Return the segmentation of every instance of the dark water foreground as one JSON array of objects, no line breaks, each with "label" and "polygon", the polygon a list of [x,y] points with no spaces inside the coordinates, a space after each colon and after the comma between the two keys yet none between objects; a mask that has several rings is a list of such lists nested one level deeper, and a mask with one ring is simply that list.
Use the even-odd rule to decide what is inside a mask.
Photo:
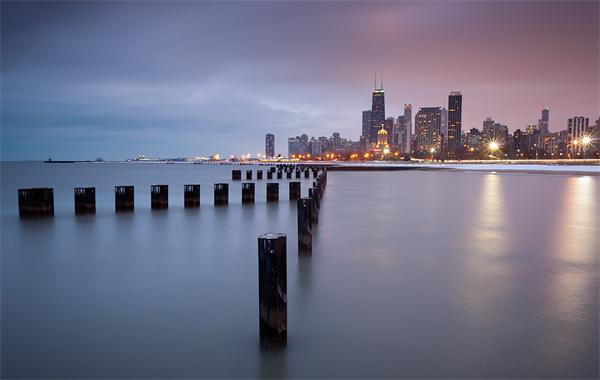
[{"label": "dark water foreground", "polygon": [[[249,378],[260,377],[315,378],[597,378],[599,349],[599,178],[587,176],[404,171],[394,172],[330,172],[318,224],[313,231],[313,257],[299,257],[296,248],[296,207],[287,198],[288,180],[272,180],[280,183],[280,202],[266,204],[266,179],[256,182],[256,204],[241,205],[241,181],[231,181],[231,169],[258,169],[254,167],[178,165],[2,163],[1,286],[1,378]],[[288,233],[288,345],[280,352],[264,352],[259,349],[257,236],[267,232]],[[55,217],[25,221],[18,218],[17,188],[39,186],[54,187]],[[73,187],[96,186],[97,214],[74,216]],[[135,185],[135,213],[114,213],[114,185]],[[150,210],[150,185],[169,184],[169,210]],[[201,208],[183,209],[183,184],[201,183]],[[218,182],[230,182],[230,201],[227,207],[213,207],[212,185]],[[303,197],[314,178],[302,180]]]}]

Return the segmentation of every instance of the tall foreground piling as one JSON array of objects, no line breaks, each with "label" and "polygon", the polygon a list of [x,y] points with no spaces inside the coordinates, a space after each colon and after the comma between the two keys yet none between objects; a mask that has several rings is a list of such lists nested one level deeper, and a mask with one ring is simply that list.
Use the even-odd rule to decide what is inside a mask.
[{"label": "tall foreground piling", "polygon": [[298,252],[301,253],[312,254],[312,203],[310,198],[299,198],[297,201],[298,239]]},{"label": "tall foreground piling", "polygon": [[151,185],[151,209],[155,210],[162,209],[168,209],[168,185]]},{"label": "tall foreground piling", "polygon": [[232,170],[232,180],[241,180],[241,170]]},{"label": "tall foreground piling", "polygon": [[54,215],[54,211],[53,188],[36,188],[18,189],[18,193],[19,215],[22,217],[37,217],[52,216]]},{"label": "tall foreground piling", "polygon": [[116,212],[130,211],[134,211],[134,186],[115,186],[115,208]]},{"label": "tall foreground piling", "polygon": [[269,233],[258,236],[259,282],[259,314],[260,344],[261,348],[272,350],[284,347],[287,342],[287,280],[286,251],[286,234],[276,233]]},{"label": "tall foreground piling", "polygon": [[189,185],[184,185],[184,208],[191,208],[200,207],[200,184],[191,184]]},{"label": "tall foreground piling", "polygon": [[252,170],[246,170],[246,180],[252,180]]},{"label": "tall foreground piling", "polygon": [[95,187],[89,187],[87,188],[74,188],[75,214],[93,214],[96,212],[95,191]]},{"label": "tall foreground piling", "polygon": [[257,170],[256,177],[257,180],[259,180],[263,179],[263,171],[261,170]]},{"label": "tall foreground piling", "polygon": [[290,201],[295,200],[301,197],[301,182],[289,182],[289,197]]},{"label": "tall foreground piling", "polygon": [[255,203],[255,184],[253,183],[243,183],[242,186],[242,204],[250,204]]},{"label": "tall foreground piling", "polygon": [[279,198],[279,183],[267,183],[267,189],[266,187],[267,193],[267,202],[278,202]]},{"label": "tall foreground piling", "polygon": [[267,179],[273,179],[273,171],[267,171]]},{"label": "tall foreground piling", "polygon": [[220,205],[228,205],[228,183],[217,183],[215,184],[214,185],[214,204],[215,206]]}]

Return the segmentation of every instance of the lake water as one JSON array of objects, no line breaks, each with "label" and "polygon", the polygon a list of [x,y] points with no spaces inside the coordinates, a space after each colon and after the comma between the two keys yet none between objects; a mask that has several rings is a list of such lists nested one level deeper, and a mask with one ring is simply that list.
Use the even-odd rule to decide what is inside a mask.
[{"label": "lake water", "polygon": [[[231,181],[231,169],[254,170],[267,167],[215,165],[1,163],[1,229],[1,340],[2,378],[595,378],[599,377],[599,176],[412,171],[380,172],[329,172],[318,225],[313,227],[313,255],[308,257],[297,254],[296,203],[288,201],[289,180],[256,180],[256,204],[241,205],[241,181]],[[257,235],[269,232],[287,233],[288,347],[276,353],[259,349]],[[54,187],[55,217],[34,220],[18,218],[17,189],[39,186]],[[74,216],[73,187],[96,187],[96,215]],[[114,213],[114,185],[135,185],[135,213]],[[169,210],[150,210],[150,185],[169,184]],[[201,183],[201,208],[183,208],[183,184]],[[213,207],[213,183],[230,182],[229,206]],[[266,182],[280,182],[280,202],[266,203]],[[313,179],[302,179],[302,196],[306,196]]]}]

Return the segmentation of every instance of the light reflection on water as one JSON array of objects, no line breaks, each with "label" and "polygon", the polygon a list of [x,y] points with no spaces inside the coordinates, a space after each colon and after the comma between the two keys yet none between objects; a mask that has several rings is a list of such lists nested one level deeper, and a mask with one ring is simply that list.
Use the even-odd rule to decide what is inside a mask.
[{"label": "light reflection on water", "polygon": [[[15,164],[2,169],[2,377],[205,378],[283,377],[304,378],[588,378],[598,374],[598,177],[430,172],[330,172],[318,225],[313,228],[313,256],[297,256],[296,207],[287,200],[287,179],[280,180],[280,203],[265,203],[265,180],[257,182],[256,205],[241,205],[240,182],[230,181],[232,167],[177,166]],[[268,232],[288,233],[288,348],[276,353],[260,351],[258,342],[257,235]],[[32,185],[55,187],[57,213],[53,219],[18,220],[15,189]],[[97,215],[73,216],[72,186],[97,186]],[[136,211],[114,214],[114,185],[127,183],[136,185]],[[169,210],[150,211],[149,185],[155,183],[169,183]],[[202,183],[202,203],[200,209],[184,209],[182,200],[184,183]],[[230,206],[212,206],[212,183],[230,182]],[[314,181],[302,179],[303,196]]]}]

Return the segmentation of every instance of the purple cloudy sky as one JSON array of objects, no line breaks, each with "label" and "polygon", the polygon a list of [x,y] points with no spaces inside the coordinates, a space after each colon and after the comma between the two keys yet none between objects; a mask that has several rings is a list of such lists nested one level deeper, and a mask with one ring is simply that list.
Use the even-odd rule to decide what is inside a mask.
[{"label": "purple cloudy sky", "polygon": [[276,134],[276,153],[287,154],[287,138],[305,133],[317,137],[339,132],[343,137],[355,140],[360,136],[362,111],[370,108],[375,68],[383,69],[387,116],[400,116],[405,102],[412,102],[414,114],[420,107],[445,106],[450,92],[457,89],[463,93],[463,130],[481,126],[487,116],[514,130],[538,122],[543,104],[550,106],[550,131],[566,129],[567,117],[586,116],[592,125],[599,116],[599,1],[353,1],[263,1],[217,2],[73,1],[1,2],[2,160],[83,159],[100,157],[113,160],[137,157],[191,157],[218,154],[223,156],[264,153],[264,134]]}]

